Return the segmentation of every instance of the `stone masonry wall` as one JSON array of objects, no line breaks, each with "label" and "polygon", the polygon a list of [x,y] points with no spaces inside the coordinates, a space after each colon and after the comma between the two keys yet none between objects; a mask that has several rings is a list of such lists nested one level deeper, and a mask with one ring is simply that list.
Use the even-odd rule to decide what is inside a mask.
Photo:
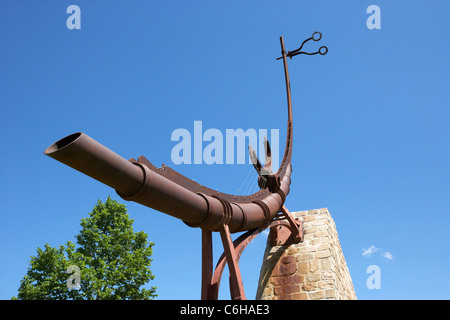
[{"label": "stone masonry wall", "polygon": [[291,213],[296,217],[298,217],[303,221],[304,239],[302,243],[288,245],[272,246],[268,243],[264,254],[256,297],[257,300],[320,300],[324,299],[337,300],[355,300],[356,296],[346,262],[340,244],[335,224],[327,208],[311,210]]}]

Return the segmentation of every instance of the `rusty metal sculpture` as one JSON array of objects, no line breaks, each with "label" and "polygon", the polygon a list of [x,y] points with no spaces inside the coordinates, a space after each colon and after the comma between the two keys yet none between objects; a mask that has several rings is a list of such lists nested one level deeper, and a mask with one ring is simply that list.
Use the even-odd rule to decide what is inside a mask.
[{"label": "rusty metal sculpture", "polygon": [[[283,59],[286,87],[288,111],[287,138],[283,160],[277,172],[272,172],[270,145],[265,139],[265,162],[263,167],[257,158],[255,151],[248,147],[252,162],[258,173],[258,184],[261,189],[254,194],[241,196],[222,193],[199,184],[164,165],[159,169],[143,156],[128,161],[83,133],[74,133],[56,142],[45,150],[44,154],[53,158],[113,188],[123,199],[136,202],[180,219],[190,227],[198,227],[202,229],[202,276],[201,299],[217,299],[222,273],[228,263],[230,278],[230,293],[233,300],[246,299],[238,263],[241,255],[246,246],[262,231],[270,227],[269,240],[274,244],[285,244],[303,241],[302,222],[294,218],[284,204],[290,189],[291,161],[293,138],[293,122],[289,76],[286,58],[301,54],[313,55],[318,53],[324,55],[329,50],[323,46],[317,52],[311,53],[300,51],[305,43],[311,40],[316,41],[321,39],[321,33],[315,32],[312,36],[303,42],[300,48],[290,52],[285,52],[283,36],[280,39],[282,56],[277,59]],[[220,232],[224,250],[213,273],[212,231]],[[231,233],[245,232],[233,242],[231,238]]]}]

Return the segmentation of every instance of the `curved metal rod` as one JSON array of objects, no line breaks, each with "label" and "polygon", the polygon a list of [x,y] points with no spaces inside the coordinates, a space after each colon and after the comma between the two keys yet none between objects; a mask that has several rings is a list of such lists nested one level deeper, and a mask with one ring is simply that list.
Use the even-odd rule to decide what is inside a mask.
[{"label": "curved metal rod", "polygon": [[[153,171],[196,193],[203,193],[209,195],[214,195],[232,202],[241,203],[246,203],[257,200],[261,200],[265,198],[271,193],[267,188],[259,190],[253,194],[242,196],[220,192],[206,187],[194,181],[163,164],[161,168],[156,167],[147,159],[142,155],[138,158],[138,162],[143,164]],[[293,123],[292,106],[290,86],[289,74],[283,37],[280,37],[281,50],[282,54],[285,78],[287,101],[288,117],[286,143],[283,159],[277,172],[278,179],[282,180],[286,172],[292,171],[287,169],[291,166],[291,161],[293,138]],[[265,166],[261,166],[258,160],[256,159],[252,162],[262,169],[271,167],[271,163],[266,162]],[[265,142],[266,154],[270,154],[270,148],[266,139]],[[255,155],[250,146],[250,156]],[[135,162],[136,160],[130,158],[130,161]]]},{"label": "curved metal rod", "polygon": [[115,153],[83,133],[73,134],[58,141],[45,150],[45,154],[110,186],[125,200],[133,201],[183,220],[187,225],[213,231],[219,231],[224,224],[229,226],[230,232],[246,231],[266,226],[281,209],[290,190],[291,159],[293,138],[292,129],[292,109],[288,69],[284,47],[283,37],[280,36],[285,74],[288,110],[287,138],[283,160],[277,173],[270,175],[271,183],[265,188],[251,195],[243,196],[222,193],[199,184],[164,165],[158,169],[143,156],[127,161]]},{"label": "curved metal rod", "polygon": [[283,37],[280,37],[280,41],[283,61],[284,70],[287,102],[288,112],[287,133],[285,151],[282,162],[279,169],[277,173],[281,180],[286,173],[288,165],[290,167],[292,153],[293,135],[293,122],[292,107],[291,94],[289,74]]}]

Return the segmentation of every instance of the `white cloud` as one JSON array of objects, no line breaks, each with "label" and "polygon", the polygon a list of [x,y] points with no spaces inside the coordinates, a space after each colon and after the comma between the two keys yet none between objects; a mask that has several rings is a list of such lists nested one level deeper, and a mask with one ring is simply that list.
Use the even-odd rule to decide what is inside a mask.
[{"label": "white cloud", "polygon": [[371,257],[375,252],[380,251],[380,256],[386,259],[387,260],[394,260],[393,255],[391,252],[383,250],[383,249],[375,247],[376,246],[372,245],[368,248],[363,248],[362,251],[362,255],[366,257]]},{"label": "white cloud", "polygon": [[386,258],[388,260],[393,260],[393,254],[391,252],[387,251],[386,251],[382,253],[382,257]]},{"label": "white cloud", "polygon": [[374,247],[376,246],[371,245],[370,247],[366,249],[365,248],[361,249],[363,250],[362,255],[366,257],[369,257],[374,253],[379,250],[381,249]]}]

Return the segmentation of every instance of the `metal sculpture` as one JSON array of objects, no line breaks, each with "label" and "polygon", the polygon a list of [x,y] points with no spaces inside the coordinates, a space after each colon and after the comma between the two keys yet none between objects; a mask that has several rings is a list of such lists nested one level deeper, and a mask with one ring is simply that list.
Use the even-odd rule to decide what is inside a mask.
[{"label": "metal sculpture", "polygon": [[[74,133],[56,142],[45,150],[44,154],[53,158],[113,188],[124,200],[133,201],[180,219],[190,227],[198,227],[202,229],[202,276],[201,299],[217,299],[222,274],[226,264],[229,266],[231,299],[235,300],[246,299],[239,267],[239,260],[242,253],[251,240],[264,230],[270,228],[269,241],[274,244],[285,244],[303,241],[302,222],[294,218],[284,204],[290,190],[291,160],[293,140],[293,122],[290,86],[287,59],[300,54],[314,55],[318,53],[324,55],[329,50],[324,46],[314,53],[300,51],[305,43],[311,40],[319,41],[323,35],[316,31],[311,38],[306,39],[297,50],[285,52],[283,37],[280,37],[281,50],[283,62],[285,75],[288,111],[287,136],[283,159],[277,172],[272,172],[270,144],[265,139],[265,162],[262,166],[250,145],[249,150],[253,165],[258,173],[258,184],[261,189],[254,194],[243,196],[227,194],[206,187],[184,176],[164,164],[159,169],[143,156],[128,161],[83,133]],[[212,232],[219,231],[224,249],[213,273]],[[231,233],[245,232],[233,242],[231,238]]]}]

